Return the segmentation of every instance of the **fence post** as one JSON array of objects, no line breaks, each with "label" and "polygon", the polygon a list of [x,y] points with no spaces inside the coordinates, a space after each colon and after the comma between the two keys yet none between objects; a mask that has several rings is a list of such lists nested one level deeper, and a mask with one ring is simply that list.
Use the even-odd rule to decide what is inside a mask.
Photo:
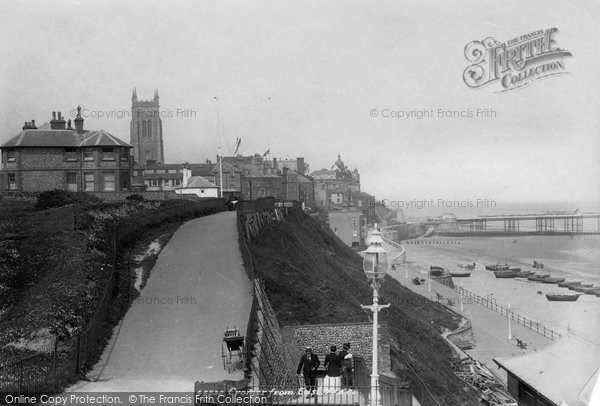
[{"label": "fence post", "polygon": [[57,378],[56,373],[57,365],[57,354],[58,338],[59,337],[55,336],[54,344],[53,357],[53,372],[54,384],[54,388],[57,388]]},{"label": "fence post", "polygon": [[18,393],[21,394],[22,394],[22,390],[23,372],[23,362],[22,360],[19,364],[19,378]]},{"label": "fence post", "polygon": [[79,370],[80,352],[80,334],[79,336],[78,334],[76,343],[77,347],[76,349],[75,370],[75,374],[79,375]]}]

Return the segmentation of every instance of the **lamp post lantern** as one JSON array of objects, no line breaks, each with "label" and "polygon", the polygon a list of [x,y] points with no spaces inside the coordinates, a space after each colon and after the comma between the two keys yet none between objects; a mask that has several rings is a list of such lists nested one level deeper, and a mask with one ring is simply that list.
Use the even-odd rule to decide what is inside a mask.
[{"label": "lamp post lantern", "polygon": [[362,251],[363,257],[363,268],[367,278],[371,281],[371,285],[373,289],[373,305],[360,305],[364,309],[370,309],[373,313],[372,361],[371,387],[370,398],[370,406],[381,406],[381,400],[379,394],[378,355],[378,313],[381,309],[389,307],[391,304],[379,305],[379,288],[383,281],[388,269],[388,253],[383,246],[384,242],[376,223],[368,241],[369,245],[365,251]]}]

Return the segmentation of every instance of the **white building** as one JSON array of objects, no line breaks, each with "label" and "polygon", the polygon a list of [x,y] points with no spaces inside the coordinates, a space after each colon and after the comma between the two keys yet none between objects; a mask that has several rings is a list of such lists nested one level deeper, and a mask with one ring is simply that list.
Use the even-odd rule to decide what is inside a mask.
[{"label": "white building", "polygon": [[218,186],[204,178],[200,176],[191,176],[192,170],[184,167],[183,172],[183,178],[181,186],[174,189],[177,194],[194,194],[200,197],[218,197]]}]

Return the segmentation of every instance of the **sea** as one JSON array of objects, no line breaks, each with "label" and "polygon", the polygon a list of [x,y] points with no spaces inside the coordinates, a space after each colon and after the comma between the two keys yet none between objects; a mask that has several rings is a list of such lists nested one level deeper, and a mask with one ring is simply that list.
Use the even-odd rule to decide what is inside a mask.
[{"label": "sea", "polygon": [[[512,266],[554,276],[564,277],[568,281],[583,281],[600,287],[600,235],[583,234],[579,235],[510,236],[504,237],[448,237],[434,236],[424,238],[424,245],[402,242],[406,250],[406,260],[427,269],[432,265],[458,270],[458,264],[477,263],[476,268],[469,278],[454,278],[455,283],[476,294],[495,300],[499,305],[510,306],[513,311],[562,333],[570,334],[600,345],[600,297],[584,294],[575,302],[550,302],[545,298],[546,293],[573,292],[553,284],[544,284],[520,278],[496,279],[492,271],[485,271],[485,264],[506,263]],[[460,218],[484,215],[511,214],[536,214],[561,211],[600,212],[600,205],[591,203],[517,203],[491,208],[463,208],[451,211],[444,208],[427,208],[405,211],[404,215],[409,222],[436,217],[450,212]],[[584,223],[584,230],[598,232],[598,220]],[[533,268],[533,260],[544,264],[543,271]],[[535,224],[521,224],[520,230],[535,229]],[[562,229],[562,224],[557,222],[556,229]]]}]

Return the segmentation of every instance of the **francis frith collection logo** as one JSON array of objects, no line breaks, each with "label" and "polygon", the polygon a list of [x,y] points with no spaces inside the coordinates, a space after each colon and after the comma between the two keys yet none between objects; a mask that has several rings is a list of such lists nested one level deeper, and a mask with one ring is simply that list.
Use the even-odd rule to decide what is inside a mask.
[{"label": "francis frith collection logo", "polygon": [[471,64],[464,70],[463,79],[467,86],[475,88],[498,82],[500,86],[499,92],[510,91],[531,84],[533,81],[551,76],[562,75],[567,73],[564,59],[573,55],[569,51],[559,48],[555,39],[558,29],[553,27],[518,36],[502,44],[491,37],[478,41],[472,41],[465,46],[464,53],[466,58]]}]

